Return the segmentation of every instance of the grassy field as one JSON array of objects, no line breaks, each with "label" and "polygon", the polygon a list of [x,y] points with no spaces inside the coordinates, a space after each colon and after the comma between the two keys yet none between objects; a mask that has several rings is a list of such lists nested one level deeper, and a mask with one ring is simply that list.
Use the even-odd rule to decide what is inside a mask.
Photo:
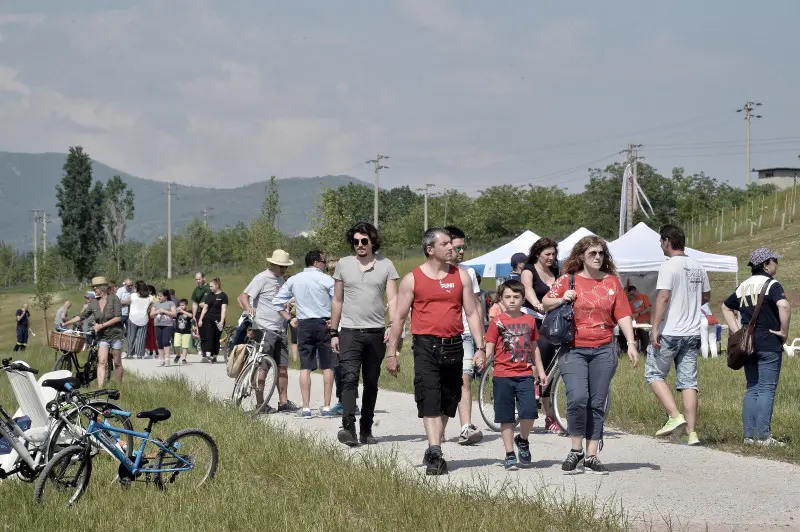
[{"label": "grassy field", "polygon": [[[127,491],[111,482],[116,473],[116,463],[104,454],[97,457],[88,491],[74,508],[33,505],[33,485],[14,481],[0,482],[0,495],[5,503],[0,530],[113,530],[134,525],[137,529],[171,531],[270,530],[324,531],[337,530],[436,530],[460,532],[464,530],[511,529],[522,523],[536,530],[587,530],[610,531],[631,529],[622,513],[603,506],[597,511],[591,503],[555,497],[544,492],[524,494],[505,489],[493,496],[483,488],[445,489],[437,486],[437,482],[415,473],[402,470],[392,458],[367,457],[351,458],[334,445],[296,436],[249,418],[223,404],[209,401],[205,394],[194,393],[180,380],[141,380],[129,375],[122,384],[120,404],[133,411],[163,406],[171,408],[173,418],[157,425],[157,435],[164,438],[180,428],[199,427],[213,434],[221,453],[216,481],[198,490],[176,486],[165,493],[139,482]],[[45,347],[33,347],[24,357],[35,367],[46,368],[53,358]],[[15,407],[9,385],[0,385],[0,402],[8,408]],[[141,421],[134,419],[134,426],[141,429]]]}]

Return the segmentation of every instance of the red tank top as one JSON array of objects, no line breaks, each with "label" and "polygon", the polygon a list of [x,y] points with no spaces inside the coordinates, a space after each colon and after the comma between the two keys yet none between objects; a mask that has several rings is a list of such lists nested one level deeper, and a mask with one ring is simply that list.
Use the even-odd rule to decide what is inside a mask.
[{"label": "red tank top", "polygon": [[464,332],[462,317],[462,305],[463,289],[458,266],[451,266],[446,276],[441,280],[429,278],[418,266],[412,272],[414,279],[414,299],[412,307],[411,332],[415,335],[430,335],[442,338],[448,338],[458,336]]}]

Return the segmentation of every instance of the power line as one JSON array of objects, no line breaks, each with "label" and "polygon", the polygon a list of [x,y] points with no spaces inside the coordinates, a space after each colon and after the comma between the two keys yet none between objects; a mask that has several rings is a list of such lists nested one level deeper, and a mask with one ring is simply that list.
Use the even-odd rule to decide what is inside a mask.
[{"label": "power line", "polygon": [[744,111],[746,124],[746,184],[749,185],[751,181],[750,150],[750,124],[752,118],[762,118],[762,115],[753,115],[752,113],[755,108],[763,104],[759,102],[747,101],[743,107],[735,111],[740,112]]}]

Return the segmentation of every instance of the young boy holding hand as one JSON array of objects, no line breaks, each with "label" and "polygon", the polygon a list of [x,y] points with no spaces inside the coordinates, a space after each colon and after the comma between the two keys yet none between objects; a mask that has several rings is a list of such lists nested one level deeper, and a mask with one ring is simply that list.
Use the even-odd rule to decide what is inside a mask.
[{"label": "young boy holding hand", "polygon": [[[499,299],[505,311],[491,320],[485,339],[487,359],[494,355],[493,381],[495,422],[501,424],[501,434],[506,453],[504,464],[506,470],[517,470],[519,465],[529,466],[532,460],[528,438],[537,415],[534,381],[534,373],[538,374],[541,386],[546,385],[547,378],[537,344],[538,334],[534,318],[522,312],[521,308],[524,297],[524,286],[518,280],[511,280],[504,283],[498,290]],[[520,434],[514,437],[514,430],[516,423],[515,406],[520,418]],[[518,450],[519,460],[514,450],[515,444]]]}]

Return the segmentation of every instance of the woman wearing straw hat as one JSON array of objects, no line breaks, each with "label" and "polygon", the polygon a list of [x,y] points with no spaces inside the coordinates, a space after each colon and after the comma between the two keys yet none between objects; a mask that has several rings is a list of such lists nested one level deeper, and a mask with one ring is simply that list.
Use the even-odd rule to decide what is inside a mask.
[{"label": "woman wearing straw hat", "polygon": [[122,323],[120,299],[113,293],[109,291],[109,284],[105,277],[93,277],[91,284],[97,298],[89,300],[87,307],[77,316],[66,322],[65,326],[73,324],[91,317],[95,322],[92,329],[98,339],[98,361],[97,376],[98,386],[102,388],[106,381],[106,370],[110,350],[113,356],[115,380],[118,386],[121,382],[123,377],[123,370],[121,357],[124,335]]}]

